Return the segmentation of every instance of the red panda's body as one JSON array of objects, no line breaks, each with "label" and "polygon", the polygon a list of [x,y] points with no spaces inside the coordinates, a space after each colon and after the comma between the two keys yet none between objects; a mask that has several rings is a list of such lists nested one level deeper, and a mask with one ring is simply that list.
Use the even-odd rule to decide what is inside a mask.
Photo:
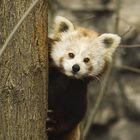
[{"label": "red panda's body", "polygon": [[[49,65],[49,109],[53,110],[52,116],[48,116],[52,119],[50,120],[55,120],[51,123],[55,129],[48,133],[49,140],[80,140],[79,133],[79,125],[86,112],[87,102],[87,86],[90,80],[99,75],[104,71],[108,63],[111,61],[112,55],[115,50],[120,42],[120,37],[116,35],[112,34],[103,34],[99,36],[96,32],[88,30],[83,28],[77,28],[76,30],[72,23],[65,18],[61,17],[57,17],[55,23],[55,29],[50,43],[49,50],[50,48],[49,57],[50,60]],[[47,126],[49,127],[49,122]]]},{"label": "red panda's body", "polygon": [[66,136],[72,130],[77,126],[84,116],[86,111],[87,100],[86,93],[87,89],[87,85],[89,80],[85,79],[85,80],[76,79],[72,79],[68,77],[63,74],[58,70],[54,68],[51,68],[50,70],[49,79],[50,77],[49,90],[49,108],[53,110],[54,114],[53,118],[56,122],[56,124],[55,131],[52,133],[51,138],[50,140],[62,140],[62,138]]}]

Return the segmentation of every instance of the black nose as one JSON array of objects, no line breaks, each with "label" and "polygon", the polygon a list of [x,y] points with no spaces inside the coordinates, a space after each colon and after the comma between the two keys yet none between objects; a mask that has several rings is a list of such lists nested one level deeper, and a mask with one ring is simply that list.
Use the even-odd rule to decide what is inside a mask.
[{"label": "black nose", "polygon": [[74,73],[78,72],[80,70],[80,66],[77,64],[76,64],[72,66],[72,69]]}]

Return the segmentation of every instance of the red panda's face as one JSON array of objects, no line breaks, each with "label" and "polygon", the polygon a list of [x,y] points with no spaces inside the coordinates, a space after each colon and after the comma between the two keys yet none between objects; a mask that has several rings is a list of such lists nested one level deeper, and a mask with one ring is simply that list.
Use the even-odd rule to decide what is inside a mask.
[{"label": "red panda's face", "polygon": [[56,41],[53,45],[51,49],[51,56],[55,64],[65,75],[70,76],[77,78],[81,78],[91,76],[95,76],[101,73],[103,70],[107,62],[111,61],[111,58],[113,53],[120,42],[120,37],[114,34],[103,34],[99,37],[96,32],[92,32],[88,30],[82,28],[78,29],[74,29],[74,27],[72,27],[72,23],[69,23],[69,21],[64,22],[65,18],[62,18],[63,22],[63,24],[65,23],[68,29],[72,29],[62,32],[58,32],[53,36],[58,37],[59,35],[58,41]]}]

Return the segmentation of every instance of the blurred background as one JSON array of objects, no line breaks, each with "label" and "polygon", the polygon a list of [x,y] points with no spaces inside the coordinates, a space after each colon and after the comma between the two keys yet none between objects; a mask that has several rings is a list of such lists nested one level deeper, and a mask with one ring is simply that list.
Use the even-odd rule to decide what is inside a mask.
[{"label": "blurred background", "polygon": [[49,0],[49,33],[53,28],[53,20],[56,15],[60,15],[66,17],[72,21],[76,25],[95,30],[100,33],[108,32],[113,33],[118,33],[122,38],[122,42],[115,55],[113,65],[109,75],[105,82],[100,78],[90,83],[88,91],[89,105],[87,115],[83,121],[82,131],[82,135],[85,140],[140,140],[140,0]]}]

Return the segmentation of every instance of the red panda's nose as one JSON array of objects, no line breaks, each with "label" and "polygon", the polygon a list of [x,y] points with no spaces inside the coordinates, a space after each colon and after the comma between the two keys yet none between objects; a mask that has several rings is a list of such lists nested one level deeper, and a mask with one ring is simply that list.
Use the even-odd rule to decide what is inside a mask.
[{"label": "red panda's nose", "polygon": [[77,64],[76,64],[72,66],[72,70],[75,74],[76,73],[80,70],[80,66]]}]

